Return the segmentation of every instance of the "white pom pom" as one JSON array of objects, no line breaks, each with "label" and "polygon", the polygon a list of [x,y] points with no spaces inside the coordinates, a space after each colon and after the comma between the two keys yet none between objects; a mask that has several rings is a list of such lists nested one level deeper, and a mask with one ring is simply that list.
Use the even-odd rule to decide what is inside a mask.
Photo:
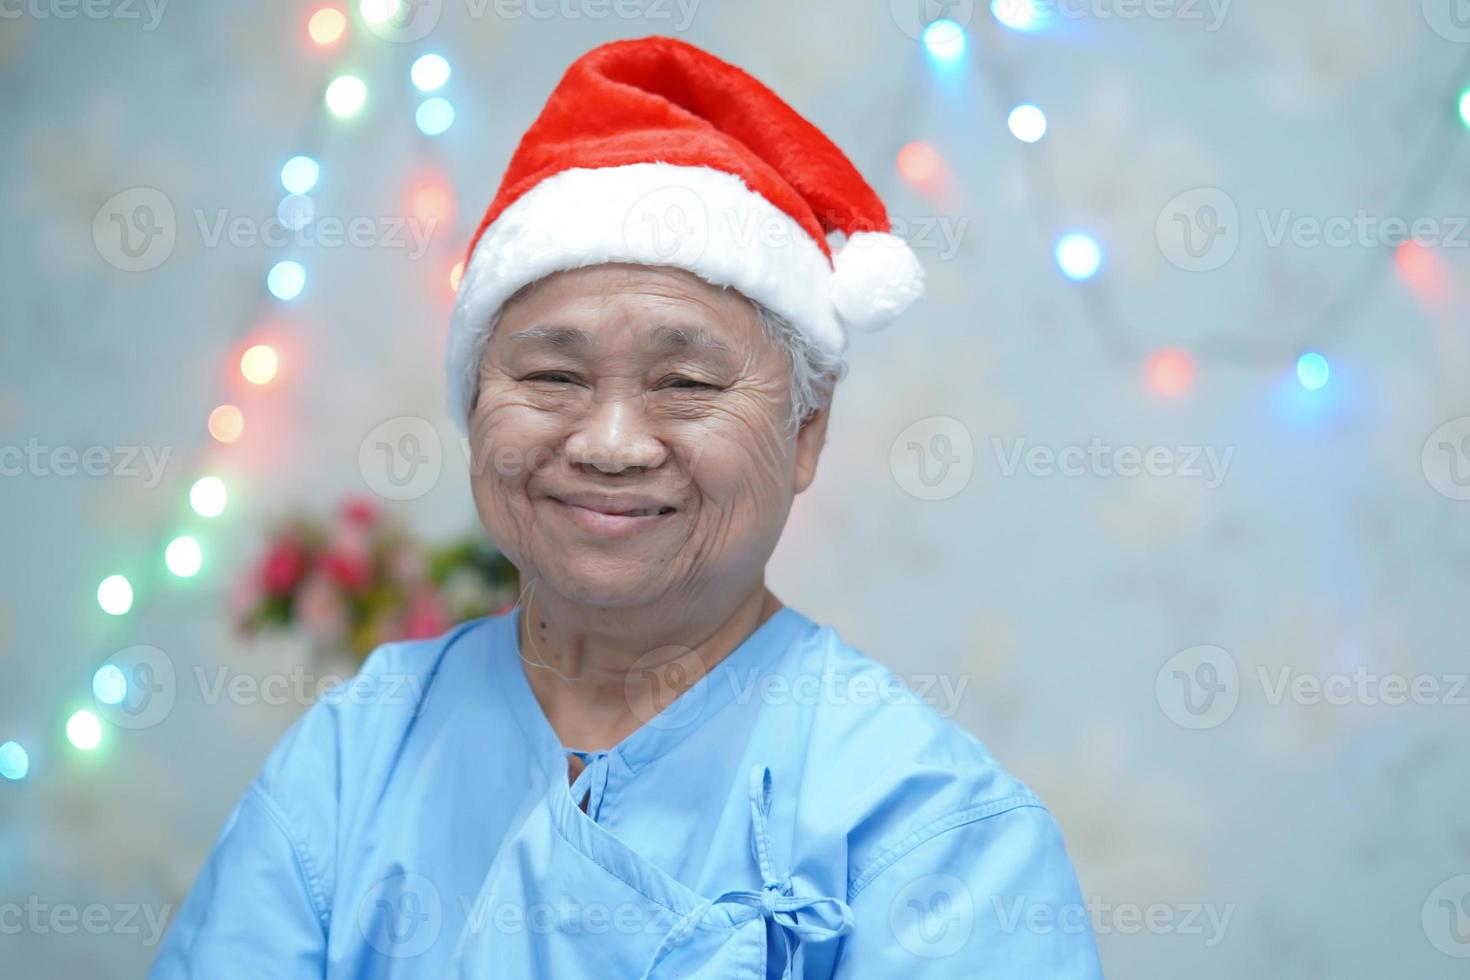
[{"label": "white pom pom", "polygon": [[888,325],[924,292],[924,271],[908,244],[893,234],[875,232],[856,232],[834,253],[834,270],[830,286],[833,305],[846,325],[854,330],[873,331]]}]

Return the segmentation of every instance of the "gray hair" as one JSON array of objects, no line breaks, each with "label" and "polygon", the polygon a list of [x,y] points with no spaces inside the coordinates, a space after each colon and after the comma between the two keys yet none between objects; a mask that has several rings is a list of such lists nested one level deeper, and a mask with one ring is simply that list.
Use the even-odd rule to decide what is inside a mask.
[{"label": "gray hair", "polygon": [[[829,405],[836,385],[846,376],[848,367],[841,355],[822,348],[789,320],[758,302],[740,294],[753,308],[767,336],[781,354],[788,368],[790,410],[786,423],[790,434],[794,434],[809,417]],[[479,395],[478,378],[486,347],[499,322],[508,299],[493,315],[478,347],[477,353],[470,363],[475,375],[473,406]],[[529,290],[534,283],[518,291],[511,300]]]}]

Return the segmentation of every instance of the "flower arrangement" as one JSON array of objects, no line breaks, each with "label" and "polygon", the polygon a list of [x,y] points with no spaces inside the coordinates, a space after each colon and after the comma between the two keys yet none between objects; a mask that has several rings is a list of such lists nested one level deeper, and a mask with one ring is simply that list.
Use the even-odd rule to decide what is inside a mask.
[{"label": "flower arrangement", "polygon": [[457,622],[510,609],[519,593],[515,566],[483,539],[469,538],[433,548],[417,540],[401,526],[384,518],[372,503],[355,498],[342,506],[333,521],[297,515],[283,522],[271,535],[263,556],[235,588],[233,603],[236,620],[244,634],[295,629],[304,633],[318,648],[348,650],[360,660],[381,643],[436,636]]}]

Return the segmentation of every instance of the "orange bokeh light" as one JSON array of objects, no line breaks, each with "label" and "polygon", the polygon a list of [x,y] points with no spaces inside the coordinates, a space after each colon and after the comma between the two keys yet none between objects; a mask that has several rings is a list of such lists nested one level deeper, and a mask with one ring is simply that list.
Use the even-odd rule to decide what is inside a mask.
[{"label": "orange bokeh light", "polygon": [[465,264],[462,259],[452,268],[449,274],[449,281],[451,290],[457,292],[461,282],[464,270]]},{"label": "orange bokeh light", "polygon": [[276,377],[279,364],[278,354],[275,349],[267,345],[255,345],[246,350],[241,358],[240,369],[244,378],[252,384],[266,385]]},{"label": "orange bokeh light", "polygon": [[440,222],[449,218],[452,210],[453,204],[450,194],[446,188],[437,184],[428,184],[421,187],[414,192],[411,203],[411,211],[416,218],[423,222]]},{"label": "orange bokeh light", "polygon": [[212,437],[223,443],[234,443],[244,431],[244,421],[243,414],[239,408],[233,405],[225,404],[217,407],[210,414],[208,421],[208,429]]},{"label": "orange bokeh light", "polygon": [[940,159],[938,154],[930,144],[915,141],[908,143],[899,151],[897,164],[900,174],[907,180],[914,183],[926,183],[935,179],[940,171]]},{"label": "orange bokeh light", "polygon": [[336,8],[324,7],[313,13],[308,22],[308,33],[314,43],[320,46],[328,46],[339,40],[345,32],[347,22],[344,14]]},{"label": "orange bokeh light", "polygon": [[1171,396],[1182,394],[1191,386],[1194,377],[1195,367],[1192,357],[1186,352],[1178,349],[1162,349],[1152,354],[1148,359],[1145,370],[1148,382],[1153,389],[1162,394]]}]

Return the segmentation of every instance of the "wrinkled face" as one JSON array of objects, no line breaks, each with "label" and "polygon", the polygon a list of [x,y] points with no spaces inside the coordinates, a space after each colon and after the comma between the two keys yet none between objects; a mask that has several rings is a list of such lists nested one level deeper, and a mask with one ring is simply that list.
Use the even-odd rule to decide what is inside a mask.
[{"label": "wrinkled face", "polygon": [[506,304],[482,361],[479,397],[470,419],[474,498],[486,531],[526,578],[579,604],[622,607],[701,597],[755,587],[781,532],[794,495],[811,483],[825,431],[826,410],[791,430],[788,368],[748,300],[683,271],[632,265],[604,265],[553,274]]}]

